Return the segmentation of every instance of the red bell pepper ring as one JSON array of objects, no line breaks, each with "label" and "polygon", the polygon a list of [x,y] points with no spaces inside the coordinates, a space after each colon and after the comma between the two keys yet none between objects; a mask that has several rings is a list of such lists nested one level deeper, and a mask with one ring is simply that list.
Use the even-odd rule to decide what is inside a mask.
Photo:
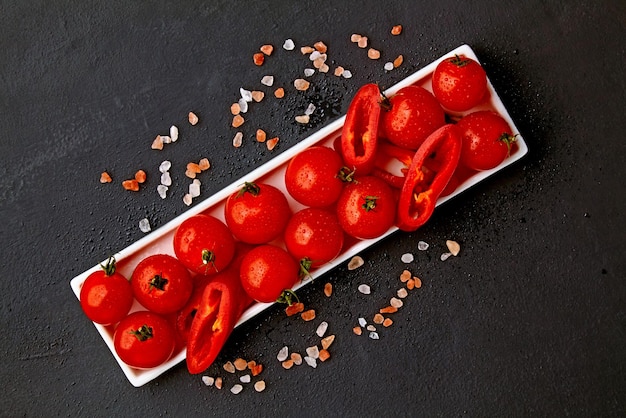
[{"label": "red bell pepper ring", "polygon": [[199,304],[192,321],[188,336],[186,357],[188,370],[193,374],[201,373],[209,367],[218,355],[246,308],[250,305],[252,301],[243,288],[239,278],[239,263],[235,263],[212,278],[205,287]]},{"label": "red bell pepper ring", "polygon": [[355,170],[358,175],[365,175],[370,173],[374,167],[375,163],[378,139],[378,129],[381,110],[381,93],[377,84],[370,83],[365,85],[358,90],[348,109],[341,136],[341,151],[346,165],[350,168]]},{"label": "red bell pepper ring", "polygon": [[408,170],[404,184],[401,190],[398,206],[397,227],[405,231],[414,231],[425,223],[433,213],[438,198],[444,190],[455,172],[459,160],[461,148],[461,137],[455,125],[447,124],[432,133],[418,149],[415,154]]}]

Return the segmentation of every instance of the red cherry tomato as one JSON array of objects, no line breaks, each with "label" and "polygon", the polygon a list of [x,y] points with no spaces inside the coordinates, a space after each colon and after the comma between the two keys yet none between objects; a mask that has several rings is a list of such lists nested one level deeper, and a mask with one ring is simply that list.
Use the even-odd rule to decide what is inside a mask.
[{"label": "red cherry tomato", "polygon": [[445,114],[439,103],[429,91],[419,86],[408,86],[400,89],[397,93],[386,100],[381,117],[382,135],[395,145],[414,150],[418,148],[430,134],[445,123]]},{"label": "red cherry tomato", "polygon": [[200,214],[191,217],[182,222],[175,232],[173,244],[176,256],[190,271],[204,275],[211,275],[226,268],[233,258],[235,251],[235,241],[228,227],[220,220],[210,215]]},{"label": "red cherry tomato", "polygon": [[145,258],[138,264],[132,274],[131,285],[136,299],[144,307],[154,312],[164,314],[172,313],[182,308],[189,299],[193,290],[193,281],[187,269],[175,258],[166,254],[157,254]]},{"label": "red cherry tomato", "polygon": [[288,192],[295,200],[306,206],[313,207],[324,207],[332,205],[338,198],[344,185],[342,179],[343,173],[342,169],[343,165],[341,156],[333,149],[321,146],[314,146],[303,151],[292,158],[287,167],[285,174],[285,185]]},{"label": "red cherry tomato", "polygon": [[123,275],[115,272],[115,260],[112,256],[105,265],[101,265],[102,269],[89,275],[82,285],[80,293],[80,303],[83,310],[86,315],[91,321],[104,325],[114,324],[118,322],[128,314],[133,302],[133,294],[131,286],[129,282]]},{"label": "red cherry tomato", "polygon": [[267,243],[280,235],[283,231],[291,213],[288,202],[282,191],[272,185],[264,184],[246,183],[240,190],[229,196],[226,202],[224,212],[226,222],[235,238],[246,243],[255,244]]},{"label": "red cherry tomato", "polygon": [[394,223],[396,211],[396,197],[388,184],[379,178],[371,176],[364,176],[357,179],[345,187],[337,203],[337,214],[340,224],[346,233],[358,239],[369,239],[379,237],[389,229]]},{"label": "red cherry tomato", "polygon": [[508,124],[501,116],[494,112],[490,111],[478,111],[465,116],[456,124],[462,136],[462,143],[460,161],[461,164],[473,170],[489,170],[499,165],[510,154],[511,148],[517,137],[512,134],[511,130]]},{"label": "red cherry tomato", "polygon": [[299,277],[299,268],[298,264],[288,252],[281,248],[270,244],[266,244],[255,247],[244,256],[240,269],[240,276],[243,288],[250,297],[259,302],[269,303],[277,301],[281,296],[285,290],[289,290],[297,281]]},{"label": "red cherry tomato", "polygon": [[334,212],[317,208],[306,208],[292,215],[285,230],[284,240],[288,250],[307,272],[312,268],[315,268],[332,260],[341,252],[344,240],[344,233]]},{"label": "red cherry tomato", "polygon": [[432,81],[432,87],[434,95],[442,106],[452,111],[460,112],[468,110],[481,103],[487,94],[487,80],[485,71],[479,63],[468,57],[458,55],[444,60],[438,64],[433,74]]},{"label": "red cherry tomato", "polygon": [[121,320],[114,332],[114,348],[121,360],[132,367],[146,369],[158,366],[168,360],[174,351],[176,340],[174,328],[170,322],[156,313],[145,311],[139,311],[131,314]]}]

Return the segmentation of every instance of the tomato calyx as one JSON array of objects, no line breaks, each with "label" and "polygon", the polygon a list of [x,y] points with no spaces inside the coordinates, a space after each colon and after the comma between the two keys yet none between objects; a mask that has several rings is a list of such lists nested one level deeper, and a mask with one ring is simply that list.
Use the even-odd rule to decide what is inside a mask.
[{"label": "tomato calyx", "polygon": [[299,303],[299,299],[294,291],[290,289],[284,289],[279,296],[276,301],[278,303],[284,303],[290,306],[295,303]]},{"label": "tomato calyx", "polygon": [[356,168],[353,167],[351,170],[348,166],[343,166],[339,171],[336,177],[338,178],[342,181],[346,183],[349,183],[357,181],[354,178],[356,172]]},{"label": "tomato calyx", "polygon": [[149,292],[151,292],[155,288],[162,291],[165,289],[165,285],[169,282],[169,280],[162,276],[157,274],[150,280],[149,285]]},{"label": "tomato calyx", "polygon": [[510,156],[511,150],[513,143],[517,141],[517,133],[516,135],[512,135],[508,133],[504,132],[498,139],[498,141],[504,143],[507,147],[507,157]]},{"label": "tomato calyx", "polygon": [[312,267],[313,263],[313,262],[309,257],[305,257],[301,259],[299,263],[300,275],[301,278],[305,278],[310,276],[310,271]]},{"label": "tomato calyx", "polygon": [[104,272],[106,277],[111,276],[115,273],[116,269],[116,261],[114,256],[110,256],[107,260],[105,264],[100,264],[100,266]]},{"label": "tomato calyx", "polygon": [[217,273],[218,270],[215,264],[215,253],[207,249],[203,249],[201,253],[202,265],[201,267],[204,267],[206,272],[210,269],[208,268],[213,267]]},{"label": "tomato calyx", "polygon": [[260,192],[260,187],[256,184],[252,182],[245,182],[243,187],[238,191],[237,197],[242,197],[245,193],[249,193],[253,196],[258,196]]},{"label": "tomato calyx", "polygon": [[468,58],[460,56],[457,53],[454,57],[449,60],[450,63],[458,67],[463,67],[467,65],[471,62]]},{"label": "tomato calyx", "polygon": [[138,340],[142,342],[154,337],[152,328],[146,324],[145,324],[136,330],[133,330],[129,331],[129,334],[134,335]]},{"label": "tomato calyx", "polygon": [[366,210],[368,212],[373,210],[376,208],[377,200],[380,198],[377,196],[366,196],[363,198],[366,202],[362,204],[362,208]]}]

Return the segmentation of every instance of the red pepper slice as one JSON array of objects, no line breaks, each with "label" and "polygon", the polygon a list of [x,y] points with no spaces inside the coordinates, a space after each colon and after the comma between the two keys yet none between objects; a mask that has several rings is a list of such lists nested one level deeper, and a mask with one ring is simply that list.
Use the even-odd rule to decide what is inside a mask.
[{"label": "red pepper slice", "polygon": [[433,213],[437,200],[454,174],[459,160],[461,148],[461,137],[455,125],[447,124],[437,130],[429,136],[416,152],[407,173],[405,181],[400,194],[398,208],[397,227],[405,231],[414,231],[425,223]]},{"label": "red pepper slice", "polygon": [[242,287],[239,277],[239,263],[233,263],[224,271],[211,278],[204,288],[199,306],[193,318],[189,332],[186,357],[188,370],[193,374],[201,373],[211,365],[224,345],[244,311],[252,301]]},{"label": "red pepper slice", "polygon": [[[378,177],[386,182],[392,187],[397,189],[401,189],[404,183],[406,173],[412,161],[415,151],[393,145],[384,141],[380,141],[378,145],[378,153],[375,166],[372,173],[374,176]],[[395,163],[393,160],[400,162],[404,166],[400,170],[404,175],[397,175],[389,171],[389,165]]]},{"label": "red pepper slice", "polygon": [[365,175],[370,173],[374,167],[378,140],[378,129],[381,110],[381,94],[377,84],[370,83],[363,86],[358,90],[348,109],[341,136],[341,152],[347,166],[354,169],[360,175]]}]

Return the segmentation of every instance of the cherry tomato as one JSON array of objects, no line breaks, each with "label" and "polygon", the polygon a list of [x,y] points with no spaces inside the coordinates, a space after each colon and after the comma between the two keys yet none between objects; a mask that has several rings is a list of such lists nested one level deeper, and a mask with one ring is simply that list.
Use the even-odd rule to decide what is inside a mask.
[{"label": "cherry tomato", "polygon": [[131,285],[136,299],[144,307],[154,312],[164,314],[172,313],[182,308],[190,297],[193,290],[193,281],[188,271],[180,261],[167,254],[158,254],[147,257],[138,263],[132,274]]},{"label": "cherry tomato", "polygon": [[293,215],[289,221],[285,230],[284,239],[287,249],[300,263],[302,268],[308,272],[311,268],[315,268],[332,260],[341,252],[344,240],[344,233],[334,212],[318,208],[306,208]]},{"label": "cherry tomato", "polygon": [[80,293],[80,303],[83,310],[86,315],[90,320],[99,324],[106,325],[117,323],[128,314],[133,302],[133,294],[131,286],[129,282],[124,276],[119,273],[115,272],[115,260],[112,256],[105,265],[101,265],[102,269],[89,275],[83,284]]},{"label": "cherry tomato", "polygon": [[396,211],[396,198],[390,186],[382,180],[373,176],[364,176],[357,179],[345,187],[337,203],[337,215],[341,226],[347,234],[359,239],[369,239],[379,237],[389,229],[394,223]]},{"label": "cherry tomato", "polygon": [[439,63],[434,71],[432,79],[432,87],[434,95],[442,106],[452,111],[460,112],[468,110],[481,103],[482,100],[486,98],[487,92],[487,80],[485,71],[479,63],[468,57],[456,55],[455,57],[448,58]]},{"label": "cherry tomato", "polygon": [[240,276],[243,288],[250,297],[259,302],[269,303],[277,301],[281,296],[285,290],[289,290],[297,281],[299,277],[299,268],[298,264],[288,252],[281,248],[270,244],[267,244],[258,246],[251,250],[244,256],[240,269]]},{"label": "cherry tomato", "polygon": [[313,207],[324,207],[332,205],[338,198],[344,185],[342,179],[344,175],[342,170],[343,164],[341,156],[333,149],[321,146],[314,146],[303,151],[292,158],[287,167],[285,174],[285,183],[288,193],[297,201],[306,206]]},{"label": "cherry tomato", "polygon": [[246,183],[239,191],[230,195],[226,201],[224,212],[226,222],[235,238],[246,243],[255,244],[267,243],[277,237],[282,233],[291,214],[288,202],[282,191],[272,185],[264,184]]},{"label": "cherry tomato", "polygon": [[190,271],[204,275],[211,275],[226,268],[233,258],[235,251],[235,241],[228,227],[220,220],[210,215],[200,214],[191,217],[182,222],[175,232],[173,244],[176,256]]},{"label": "cherry tomato", "polygon": [[511,148],[517,137],[512,134],[511,130],[508,124],[501,116],[494,112],[490,111],[478,111],[469,114],[461,118],[457,124],[462,136],[462,144],[460,160],[461,164],[473,170],[489,170],[499,165],[510,154]]},{"label": "cherry tomato", "polygon": [[383,106],[384,110],[381,115],[382,136],[398,146],[414,150],[418,148],[430,134],[445,123],[445,114],[439,103],[429,91],[419,86],[408,86],[401,89],[394,95],[387,99]]},{"label": "cherry tomato", "polygon": [[120,359],[130,366],[135,368],[146,369],[156,367],[168,360],[174,351],[176,340],[174,327],[170,322],[158,314],[147,311],[139,311],[131,314],[121,320],[114,332],[114,348]]}]

